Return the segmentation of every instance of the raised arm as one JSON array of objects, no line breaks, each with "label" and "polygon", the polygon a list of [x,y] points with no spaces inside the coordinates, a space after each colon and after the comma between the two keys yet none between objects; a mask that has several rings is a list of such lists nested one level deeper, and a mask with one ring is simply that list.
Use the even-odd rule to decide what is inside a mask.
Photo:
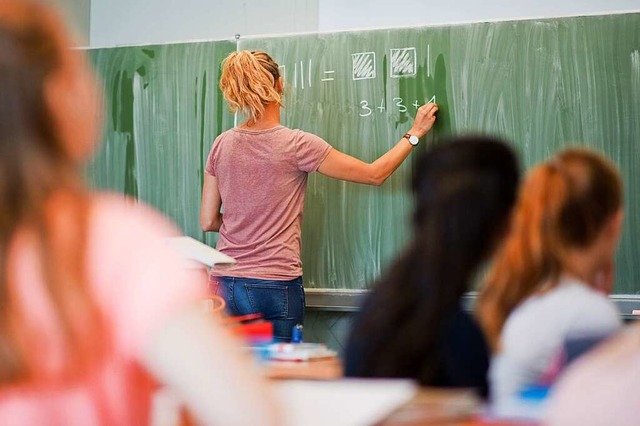
[{"label": "raised arm", "polygon": [[[367,163],[337,150],[332,149],[320,166],[318,170],[321,174],[334,178],[354,182],[379,186],[394,172],[407,157],[413,149],[413,145],[403,137],[398,143],[387,152],[372,163]],[[413,125],[408,133],[421,138],[430,131],[436,119],[435,115],[438,108],[435,103],[429,103],[420,107],[417,111]]]},{"label": "raised arm", "polygon": [[223,216],[220,211],[222,202],[216,177],[205,173],[202,196],[202,199],[200,215],[200,224],[203,231],[209,231],[218,232],[223,222]]}]

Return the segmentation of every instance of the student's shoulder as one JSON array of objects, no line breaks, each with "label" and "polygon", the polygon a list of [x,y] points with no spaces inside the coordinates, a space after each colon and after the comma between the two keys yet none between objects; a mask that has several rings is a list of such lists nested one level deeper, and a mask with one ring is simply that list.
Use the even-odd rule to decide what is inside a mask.
[{"label": "student's shoulder", "polygon": [[98,286],[114,276],[130,284],[131,278],[143,274],[148,278],[152,277],[157,283],[180,277],[184,266],[183,261],[170,242],[170,238],[180,236],[178,229],[171,221],[150,206],[120,194],[102,193],[94,196],[91,202],[87,231],[87,249],[89,264]]},{"label": "student's shoulder", "polygon": [[479,329],[479,327],[471,314],[460,307],[454,311],[451,315],[451,325],[458,327],[470,328],[475,329]]},{"label": "student's shoulder", "polygon": [[567,302],[567,306],[571,306],[575,310],[581,310],[585,308],[589,308],[615,312],[615,305],[609,299],[607,295],[592,288],[586,284],[576,281],[565,283],[558,291],[560,297]]},{"label": "student's shoulder", "polygon": [[573,278],[561,278],[559,282],[551,290],[541,294],[532,296],[523,303],[518,311],[533,311],[536,315],[545,311],[562,312],[569,313],[582,310],[590,306],[609,307],[613,306],[608,300],[607,296],[595,290],[585,283]]},{"label": "student's shoulder", "polygon": [[472,315],[460,307],[453,313],[449,322],[448,321],[449,336],[455,340],[459,340],[477,343],[484,347],[486,346],[484,336],[479,325]]},{"label": "student's shoulder", "polygon": [[125,238],[131,241],[135,235],[160,238],[164,237],[177,236],[178,232],[175,226],[165,217],[153,208],[142,202],[121,194],[106,192],[95,195],[91,201],[90,218],[90,230],[99,234],[103,238]]},{"label": "student's shoulder", "polygon": [[614,303],[604,294],[584,284],[575,284],[565,289],[565,308],[571,316],[571,329],[578,333],[582,332],[591,333],[607,334],[618,329],[621,325],[621,322],[618,311]]}]

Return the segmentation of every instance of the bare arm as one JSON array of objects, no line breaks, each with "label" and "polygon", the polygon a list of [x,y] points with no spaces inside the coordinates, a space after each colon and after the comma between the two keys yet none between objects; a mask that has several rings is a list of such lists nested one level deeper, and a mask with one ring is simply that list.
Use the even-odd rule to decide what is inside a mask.
[{"label": "bare arm", "polygon": [[200,224],[203,231],[211,231],[218,232],[223,222],[223,216],[220,211],[222,202],[216,177],[205,173],[202,196],[202,199],[200,215]]},{"label": "bare arm", "polygon": [[279,401],[273,396],[269,385],[251,361],[226,331],[200,308],[196,307],[172,317],[153,337],[142,356],[141,362],[160,382],[168,386],[186,406],[190,414],[194,416],[200,424],[273,426],[281,423],[278,417],[280,409]]},{"label": "bare arm", "polygon": [[[372,163],[367,163],[334,149],[333,148],[317,170],[324,175],[334,178],[353,182],[374,185],[380,185],[398,168],[414,148],[408,141],[403,138],[387,152]],[[433,102],[419,107],[412,128],[407,132],[420,138],[430,131],[436,119],[435,114],[438,108]]]}]

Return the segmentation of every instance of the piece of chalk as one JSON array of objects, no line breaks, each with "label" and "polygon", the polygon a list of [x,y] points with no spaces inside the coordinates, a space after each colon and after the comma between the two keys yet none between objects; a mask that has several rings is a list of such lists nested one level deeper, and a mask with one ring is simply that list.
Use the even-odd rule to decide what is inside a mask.
[{"label": "piece of chalk", "polygon": [[640,315],[640,310],[633,310],[632,313],[632,315]]}]

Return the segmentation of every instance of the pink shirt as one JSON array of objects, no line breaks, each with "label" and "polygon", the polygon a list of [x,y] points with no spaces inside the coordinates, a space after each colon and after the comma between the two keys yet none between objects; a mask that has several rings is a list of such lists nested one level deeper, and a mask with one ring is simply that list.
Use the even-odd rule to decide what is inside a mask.
[{"label": "pink shirt", "polygon": [[[96,336],[97,339],[111,339],[105,362],[83,380],[74,382],[65,381],[63,377],[53,383],[26,383],[19,386],[0,388],[0,422],[3,426],[20,425],[136,425],[149,424],[150,399],[154,388],[152,381],[137,361],[153,335],[172,313],[195,301],[200,295],[200,282],[194,281],[195,276],[186,270],[169,247],[165,237],[175,234],[175,230],[161,217],[147,208],[124,203],[121,197],[101,197],[95,200],[90,213],[87,252],[86,257],[90,290],[106,318],[108,335]],[[33,357],[50,372],[54,372],[64,358],[60,334],[42,278],[41,268],[33,242],[27,237],[20,237],[12,246],[12,252],[16,257],[17,292],[31,320],[39,329],[40,337],[33,344]]]},{"label": "pink shirt", "polygon": [[212,269],[212,275],[281,280],[290,280],[302,275],[302,264],[300,259],[302,214],[308,173],[316,171],[331,149],[329,144],[315,135],[281,126],[265,130],[255,131],[235,128],[221,134],[214,143],[207,160],[206,172],[217,177],[223,208],[223,219],[217,249],[237,260],[236,265],[222,269]]}]

